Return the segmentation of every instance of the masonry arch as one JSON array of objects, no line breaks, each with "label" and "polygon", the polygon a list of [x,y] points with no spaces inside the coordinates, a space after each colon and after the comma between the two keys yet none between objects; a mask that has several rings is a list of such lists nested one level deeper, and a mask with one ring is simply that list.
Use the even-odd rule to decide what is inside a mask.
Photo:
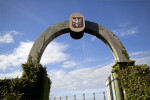
[{"label": "masonry arch", "polygon": [[[113,54],[116,62],[128,62],[130,60],[128,54],[126,50],[119,39],[118,40],[117,36],[107,29],[101,25],[98,24],[93,22],[87,21],[85,19],[85,30],[84,28],[83,32],[88,33],[95,36],[101,40],[109,47]],[[44,51],[50,42],[59,36],[66,33],[70,33],[71,31],[70,27],[69,26],[69,21],[65,21],[63,22],[62,22],[55,24],[51,26],[42,33],[36,40],[33,45],[28,57],[28,62],[38,62],[40,63],[41,58]]]}]

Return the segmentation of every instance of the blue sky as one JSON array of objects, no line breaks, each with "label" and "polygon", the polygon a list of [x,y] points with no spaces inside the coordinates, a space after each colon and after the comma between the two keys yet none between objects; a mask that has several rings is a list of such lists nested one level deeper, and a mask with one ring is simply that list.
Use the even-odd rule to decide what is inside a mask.
[{"label": "blue sky", "polygon": [[[121,41],[125,47],[130,56],[130,59],[135,60],[137,64],[146,64],[150,65],[150,38],[150,1],[148,0],[38,0],[0,0],[0,66],[0,78],[2,79],[6,77],[14,78],[18,76],[21,76],[22,70],[20,66],[21,64],[26,62],[28,54],[34,42],[40,34],[53,24],[68,20],[71,14],[77,12],[83,14],[86,20],[94,22],[99,24],[105,27],[114,33]],[[101,96],[96,98],[102,98],[102,91],[106,91],[105,81],[111,73],[111,66],[115,63],[114,58],[110,50],[102,41],[91,35],[85,33],[83,38],[79,40],[75,40],[71,38],[69,34],[67,33],[55,39],[49,45],[46,49],[42,57],[41,62],[44,66],[47,66],[47,71],[51,78],[53,83],[52,85],[51,96],[60,96],[71,95],[72,98],[74,94],[82,95],[80,94],[84,93],[91,94],[95,92]]]}]

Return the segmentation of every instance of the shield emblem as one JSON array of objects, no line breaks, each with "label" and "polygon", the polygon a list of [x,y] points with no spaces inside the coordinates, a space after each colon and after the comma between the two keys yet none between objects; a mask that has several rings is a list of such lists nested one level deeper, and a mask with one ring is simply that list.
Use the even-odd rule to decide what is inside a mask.
[{"label": "shield emblem", "polygon": [[73,13],[70,17],[69,24],[69,28],[70,26],[71,31],[76,32],[82,32],[84,30],[85,26],[85,20],[83,15],[79,13]]},{"label": "shield emblem", "polygon": [[82,28],[83,26],[83,17],[72,17],[72,27],[77,28]]}]

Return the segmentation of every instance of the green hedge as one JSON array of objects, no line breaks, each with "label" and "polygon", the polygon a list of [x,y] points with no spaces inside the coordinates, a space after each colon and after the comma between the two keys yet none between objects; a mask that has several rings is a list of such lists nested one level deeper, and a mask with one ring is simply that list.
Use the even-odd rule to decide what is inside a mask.
[{"label": "green hedge", "polygon": [[150,100],[150,68],[146,65],[129,65],[117,64],[113,69],[114,71],[115,69],[115,71],[118,76],[121,87],[123,89],[125,97],[124,99],[127,100]]},{"label": "green hedge", "polygon": [[8,79],[0,80],[0,100],[2,99],[3,100],[47,100],[49,99],[49,95],[51,82],[49,78],[47,77],[47,73],[46,68],[41,65],[42,64],[36,63],[25,63],[27,64],[22,64],[23,74],[21,78],[12,79]]}]

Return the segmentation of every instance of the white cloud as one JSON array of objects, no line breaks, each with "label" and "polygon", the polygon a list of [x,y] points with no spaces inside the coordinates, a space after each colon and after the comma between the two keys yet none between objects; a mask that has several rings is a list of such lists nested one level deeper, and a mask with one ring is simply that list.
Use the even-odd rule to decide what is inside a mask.
[{"label": "white cloud", "polygon": [[96,36],[92,36],[91,39],[91,41],[95,41],[97,37]]},{"label": "white cloud", "polygon": [[116,34],[117,34],[122,37],[130,35],[133,35],[137,33],[138,31],[138,27],[129,27],[130,23],[127,23],[119,25],[119,28],[117,29],[112,30],[113,33]]},{"label": "white cloud", "polygon": [[146,55],[150,55],[150,50],[146,51],[140,51],[129,54],[131,56],[135,56]]},{"label": "white cloud", "polygon": [[[27,58],[31,48],[33,44],[33,42],[31,41],[27,41],[29,42],[21,42],[18,48],[15,48],[12,53],[8,54],[1,54],[0,57],[0,70],[6,71],[4,70],[9,69],[10,69],[11,66],[16,67],[14,66],[19,66],[23,63],[27,62]],[[46,54],[43,55],[42,64],[47,64],[54,63],[66,60],[68,56],[67,54],[66,54],[62,52],[68,47],[66,45],[56,42],[51,42],[44,53]]]},{"label": "white cloud", "polygon": [[150,50],[146,50],[148,51],[141,51],[135,52],[130,54],[131,58],[132,59],[136,61],[135,63],[138,65],[143,64],[148,64],[146,65],[150,66]]},{"label": "white cloud", "polygon": [[87,58],[83,61],[88,62],[93,62],[97,60],[94,58]]},{"label": "white cloud", "polygon": [[135,62],[137,65],[146,64],[149,66],[150,66],[150,56],[146,56],[146,57],[135,58],[131,58],[133,59],[137,62]]},{"label": "white cloud", "polygon": [[70,68],[78,65],[78,63],[73,61],[67,61],[63,63],[62,67],[65,68]]},{"label": "white cloud", "polygon": [[0,74],[0,79],[3,79],[8,78],[6,79],[11,78],[18,78],[16,77],[20,78],[22,75],[22,71],[16,70],[18,71],[11,72],[13,73]]},{"label": "white cloud", "polygon": [[11,34],[6,34],[2,36],[0,36],[0,43],[10,43],[14,42],[13,38]]},{"label": "white cloud", "polygon": [[105,82],[108,77],[111,73],[111,68],[112,70],[111,66],[114,64],[112,63],[109,64],[105,66],[101,67],[103,65],[95,66],[97,67],[88,68],[84,68],[80,69],[72,70],[68,72],[67,72],[63,70],[53,70],[49,71],[50,77],[51,75],[52,85],[52,90],[70,89],[86,89],[90,87],[93,88],[103,86],[105,86]]},{"label": "white cloud", "polygon": [[14,30],[15,31],[10,31],[6,32],[3,36],[0,36],[0,43],[13,43],[14,42],[13,35],[16,35],[21,33],[19,32],[18,32]]},{"label": "white cloud", "polygon": [[33,44],[33,42],[21,42],[19,47],[14,49],[12,53],[10,54],[1,54],[0,57],[0,63],[1,61],[0,66],[0,70],[3,70],[4,71],[11,66],[17,66],[21,64],[21,63],[25,63],[27,61],[27,57],[30,50]]},{"label": "white cloud", "polygon": [[45,64],[43,65],[47,64],[56,63],[67,60],[69,56],[68,54],[64,53],[64,52],[68,47],[68,45],[66,44],[61,43],[57,42],[51,42],[46,49],[43,54],[43,56],[41,60],[41,64]]},{"label": "white cloud", "polygon": [[128,22],[123,24],[117,25],[120,27],[126,27],[132,23]]}]

